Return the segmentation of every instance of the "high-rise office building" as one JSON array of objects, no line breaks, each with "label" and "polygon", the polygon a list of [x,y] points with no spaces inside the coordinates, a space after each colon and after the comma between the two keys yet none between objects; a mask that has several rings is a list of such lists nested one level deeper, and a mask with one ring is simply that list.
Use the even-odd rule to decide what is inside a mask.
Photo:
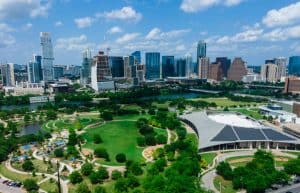
[{"label": "high-rise office building", "polygon": [[300,56],[293,56],[289,58],[288,73],[289,75],[300,76]]},{"label": "high-rise office building", "polygon": [[229,70],[228,71],[228,80],[238,81],[242,81],[243,77],[243,76],[247,75],[247,71],[246,64],[242,59],[243,58],[238,57],[236,58],[235,58],[230,66]]},{"label": "high-rise office building", "polygon": [[214,62],[216,63],[211,63],[209,66],[209,73],[208,78],[216,81],[219,81],[223,80],[224,75],[222,65],[220,62]]},{"label": "high-rise office building", "polygon": [[141,52],[140,51],[136,51],[134,52],[130,55],[134,57],[134,64],[136,65],[140,65],[141,63]]},{"label": "high-rise office building", "polygon": [[191,77],[193,73],[193,62],[192,55],[188,53],[188,54],[185,55],[186,65],[186,75],[184,76]]},{"label": "high-rise office building", "polygon": [[287,68],[286,69],[287,63],[287,59],[283,57],[279,57],[274,59],[274,63],[277,67],[278,73],[277,71],[279,80],[284,77],[286,77],[287,72],[286,74]]},{"label": "high-rise office building", "polygon": [[161,78],[161,72],[160,57],[160,53],[156,52],[150,52],[145,54],[146,64],[146,79],[150,79],[149,80],[153,79],[157,79]]},{"label": "high-rise office building", "polygon": [[174,56],[162,56],[162,77],[165,78],[175,76],[175,61]]},{"label": "high-rise office building", "polygon": [[8,64],[3,64],[0,66],[1,76],[1,81],[3,86],[15,86],[14,68],[14,64],[12,63],[6,63]]},{"label": "high-rise office building", "polygon": [[204,79],[208,79],[209,73],[209,64],[210,62],[208,57],[203,57],[205,58],[201,57],[203,58],[198,58],[198,74],[199,78]]},{"label": "high-rise office building", "polygon": [[226,57],[217,57],[216,59],[216,63],[220,63],[221,65],[223,75],[221,76],[227,77],[228,73],[228,70],[230,66],[231,62],[231,60]]},{"label": "high-rise office building", "polygon": [[269,82],[273,82],[273,83],[278,81],[279,79],[280,81],[280,76],[278,76],[278,66],[276,64],[270,63],[266,63],[268,64],[263,64],[261,67],[261,77],[262,81]]},{"label": "high-rise office building", "polygon": [[33,58],[33,60],[28,63],[28,68],[27,66],[28,74],[28,81],[31,83],[39,83],[43,80],[42,63],[42,56],[36,55],[34,55]]},{"label": "high-rise office building", "polygon": [[53,68],[53,75],[55,80],[57,80],[62,77],[64,76],[64,70],[65,66],[59,65],[54,65]]},{"label": "high-rise office building", "polygon": [[81,77],[81,84],[85,86],[91,83],[91,68],[93,60],[91,56],[91,51],[89,49],[85,49],[87,50],[83,51],[82,56],[83,61],[82,59]]},{"label": "high-rise office building", "polygon": [[125,78],[131,78],[135,76],[136,72],[132,72],[134,71],[135,61],[134,56],[124,56],[123,61],[124,59],[124,70]]},{"label": "high-rise office building", "polygon": [[206,57],[206,50],[207,44],[202,40],[200,40],[197,45],[197,61],[199,58],[203,58]]},{"label": "high-rise office building", "polygon": [[179,77],[185,77],[187,74],[187,65],[186,60],[185,58],[181,58],[181,59],[176,60],[176,75]]},{"label": "high-rise office building", "polygon": [[42,52],[42,64],[43,76],[43,80],[47,82],[48,81],[52,81],[54,77],[53,70],[53,63],[54,59],[53,52],[53,48],[52,44],[51,37],[50,33],[45,32],[41,32],[40,35],[41,44]]},{"label": "high-rise office building", "polygon": [[123,57],[115,56],[109,56],[109,61],[111,69],[112,77],[115,78],[119,78],[124,77],[124,62]]}]

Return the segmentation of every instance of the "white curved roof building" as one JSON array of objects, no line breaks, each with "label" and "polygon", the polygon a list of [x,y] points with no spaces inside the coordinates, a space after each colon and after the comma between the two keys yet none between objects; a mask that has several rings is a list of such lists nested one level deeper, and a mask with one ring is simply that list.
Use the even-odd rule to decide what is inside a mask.
[{"label": "white curved roof building", "polygon": [[200,151],[205,151],[229,149],[257,148],[292,149],[300,149],[300,140],[290,135],[269,127],[265,126],[259,122],[244,115],[230,112],[209,112],[203,111],[201,112],[194,112],[190,114],[183,115],[179,118],[194,129],[198,136],[199,140],[198,147]]}]

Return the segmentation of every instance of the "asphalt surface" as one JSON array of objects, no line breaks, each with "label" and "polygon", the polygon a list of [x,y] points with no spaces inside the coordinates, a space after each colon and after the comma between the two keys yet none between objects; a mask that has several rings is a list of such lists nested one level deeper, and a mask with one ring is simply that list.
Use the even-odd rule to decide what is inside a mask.
[{"label": "asphalt surface", "polygon": [[24,193],[21,188],[12,187],[8,186],[7,185],[2,183],[4,180],[2,179],[0,179],[0,193]]},{"label": "asphalt surface", "polygon": [[284,193],[288,192],[295,193],[300,193],[300,184],[298,183],[299,184],[295,184],[291,186],[287,186],[275,191],[272,191],[272,193]]}]

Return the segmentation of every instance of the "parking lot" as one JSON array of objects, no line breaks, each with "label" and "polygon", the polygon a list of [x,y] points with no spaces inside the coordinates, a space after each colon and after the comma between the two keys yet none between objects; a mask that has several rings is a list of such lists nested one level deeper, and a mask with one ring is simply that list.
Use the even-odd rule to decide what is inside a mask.
[{"label": "parking lot", "polygon": [[5,193],[24,193],[24,190],[23,192],[21,188],[20,188],[9,186],[5,184],[3,184],[4,180],[2,179],[0,179],[0,192]]}]

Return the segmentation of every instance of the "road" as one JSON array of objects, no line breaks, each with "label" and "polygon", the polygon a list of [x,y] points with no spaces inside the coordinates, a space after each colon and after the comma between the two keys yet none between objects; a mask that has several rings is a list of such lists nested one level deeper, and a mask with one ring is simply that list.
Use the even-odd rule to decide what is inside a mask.
[{"label": "road", "polygon": [[275,191],[272,191],[272,193],[287,193],[285,192],[299,193],[300,191],[300,185],[299,183],[297,184],[293,184],[295,185],[285,187]]},{"label": "road", "polygon": [[25,190],[24,192],[21,188],[11,187],[6,185],[1,182],[5,181],[2,179],[0,179],[0,192],[5,193],[25,193]]}]

